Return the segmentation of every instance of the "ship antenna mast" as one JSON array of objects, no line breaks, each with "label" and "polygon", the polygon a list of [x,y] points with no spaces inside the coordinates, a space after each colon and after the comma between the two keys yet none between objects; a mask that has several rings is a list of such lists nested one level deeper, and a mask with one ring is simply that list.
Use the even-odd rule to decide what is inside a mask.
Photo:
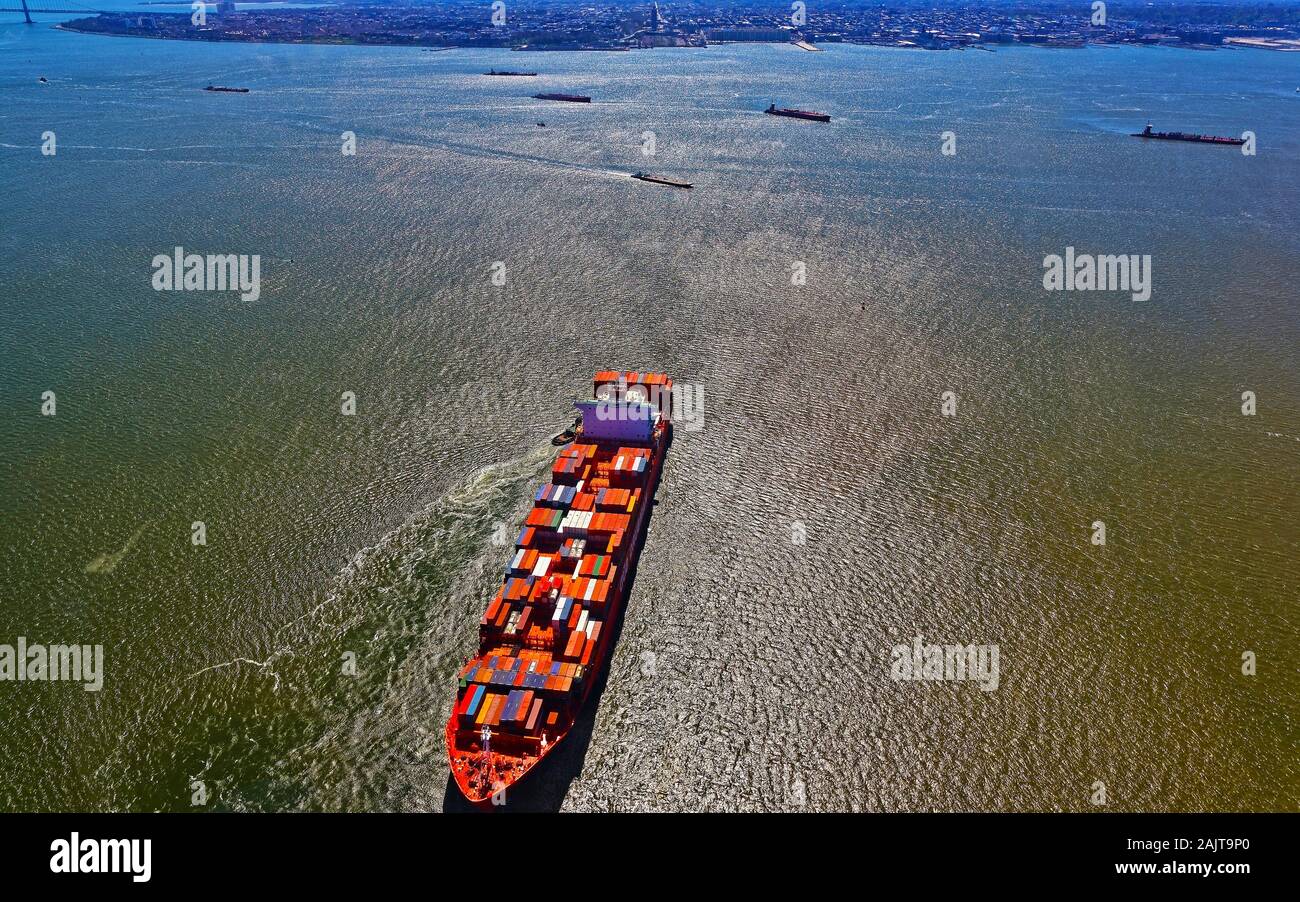
[{"label": "ship antenna mast", "polygon": [[489,768],[491,760],[490,743],[492,733],[489,725],[485,724],[480,733],[483,745],[484,769],[485,775]]}]

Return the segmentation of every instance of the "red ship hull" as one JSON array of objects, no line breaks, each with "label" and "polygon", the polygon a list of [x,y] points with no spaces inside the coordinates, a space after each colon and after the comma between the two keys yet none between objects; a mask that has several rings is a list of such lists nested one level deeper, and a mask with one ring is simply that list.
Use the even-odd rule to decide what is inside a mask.
[{"label": "red ship hull", "polygon": [[[572,447],[562,452],[553,469],[557,481],[538,490],[538,503],[528,517],[504,584],[481,621],[479,651],[461,670],[460,687],[445,732],[451,776],[467,802],[484,807],[505,803],[507,792],[535,770],[569,734],[610,657],[641,548],[672,431],[669,419],[663,414],[642,442],[591,437],[601,424],[585,422]],[[671,393],[671,379],[648,373],[647,377],[663,378],[662,388]],[[575,527],[582,538],[562,535]],[[631,511],[630,515],[608,513],[616,508]],[[576,560],[572,577],[562,574]],[[608,579],[589,576],[614,571]]]}]

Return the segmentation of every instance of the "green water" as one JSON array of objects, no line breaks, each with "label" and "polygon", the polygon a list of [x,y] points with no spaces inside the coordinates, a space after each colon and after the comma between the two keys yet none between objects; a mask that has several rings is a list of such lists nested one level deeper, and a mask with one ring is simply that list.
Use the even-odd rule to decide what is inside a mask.
[{"label": "green water", "polygon": [[[928,53],[837,46],[822,55],[769,46],[529,57],[544,77],[526,85],[477,73],[519,64],[508,52],[207,45],[94,37],[0,25],[0,285],[0,641],[103,643],[107,674],[99,694],[68,684],[0,683],[0,808],[188,810],[199,779],[212,809],[433,810],[445,804],[442,725],[481,610],[510,553],[491,541],[499,523],[512,539],[575,396],[597,368],[660,369],[705,388],[705,426],[674,444],[608,683],[584,735],[529,804],[580,809],[841,810],[1086,809],[1094,780],[1106,782],[1112,810],[1294,809],[1298,789],[1297,561],[1300,430],[1296,287],[1300,282],[1300,58],[1272,52],[1111,49]],[[890,682],[889,646],[913,637],[1001,646],[1001,688]],[[1153,297],[1042,291],[1042,259],[1065,248],[1153,256]],[[178,245],[197,252],[261,254],[262,296],[152,291],[150,260]],[[1258,135],[1259,154],[1129,139],[1149,117],[1161,128]],[[830,127],[758,115],[770,101],[833,113]],[[624,177],[646,167],[695,182],[694,192],[666,191]],[[590,108],[530,100],[537,89],[591,94]],[[207,83],[250,86],[250,95],[208,95]],[[960,396],[958,417],[939,417],[940,393]],[[1095,519],[1109,527],[1104,549],[1087,541]],[[790,285],[791,261],[806,262],[808,285]],[[1258,654],[1258,675],[1240,674],[1242,651]],[[1244,390],[1258,394],[1257,416],[1239,413]],[[57,393],[57,415],[39,415],[43,391]],[[945,130],[957,132],[957,156],[938,152]],[[55,157],[38,152],[46,129],[58,135]],[[357,156],[340,154],[342,132],[357,134]],[[645,130],[657,137],[653,163],[640,153]],[[339,413],[346,391],[356,392],[357,416]],[[207,546],[191,544],[193,522],[206,524]]]}]

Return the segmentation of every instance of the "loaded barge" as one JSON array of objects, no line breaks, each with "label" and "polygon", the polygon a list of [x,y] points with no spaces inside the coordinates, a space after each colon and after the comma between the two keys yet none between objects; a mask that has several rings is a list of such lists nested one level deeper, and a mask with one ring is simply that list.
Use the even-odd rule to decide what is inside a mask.
[{"label": "loaded barge", "polygon": [[631,176],[632,178],[643,181],[673,187],[687,189],[693,188],[693,184],[688,182],[662,176],[658,176],[638,171]]},{"label": "loaded barge", "polygon": [[823,113],[787,108],[777,108],[773,102],[764,112],[771,115],[802,119],[823,122],[829,122],[831,118],[828,114]]},{"label": "loaded barge", "polygon": [[1144,130],[1138,133],[1131,133],[1133,137],[1161,140],[1181,141],[1232,146],[1240,146],[1246,144],[1245,139],[1178,132],[1153,132],[1151,123],[1147,123]]},{"label": "loaded barge", "polygon": [[465,798],[478,806],[504,800],[504,791],[528,775],[568,735],[612,649],[616,624],[622,612],[672,432],[670,417],[673,381],[664,374],[604,371],[594,374],[594,399],[575,402],[582,423],[551,468],[551,481],[537,490],[503,580],[480,620],[477,653],[459,670],[457,694],[444,732],[452,778]]},{"label": "loaded barge", "polygon": [[591,103],[591,97],[583,95],[579,95],[559,93],[539,93],[532,96],[536,99],[581,103]]}]

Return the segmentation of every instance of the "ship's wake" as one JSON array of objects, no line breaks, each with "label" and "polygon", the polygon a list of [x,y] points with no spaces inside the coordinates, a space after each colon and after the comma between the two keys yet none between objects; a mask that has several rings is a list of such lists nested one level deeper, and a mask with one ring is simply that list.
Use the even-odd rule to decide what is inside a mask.
[{"label": "ship's wake", "polygon": [[553,455],[549,443],[520,458],[485,469],[355,556],[335,578],[332,588],[302,617],[280,629],[267,660],[238,659],[202,668],[186,684],[225,679],[231,687],[221,694],[253,697],[227,703],[229,707],[260,712],[257,721],[233,727],[214,719],[207,747],[195,755],[207,762],[201,775],[214,806],[237,810],[427,810],[440,806],[446,777],[442,731],[453,694],[455,672],[473,646],[477,621],[495,586],[529,494]]}]

